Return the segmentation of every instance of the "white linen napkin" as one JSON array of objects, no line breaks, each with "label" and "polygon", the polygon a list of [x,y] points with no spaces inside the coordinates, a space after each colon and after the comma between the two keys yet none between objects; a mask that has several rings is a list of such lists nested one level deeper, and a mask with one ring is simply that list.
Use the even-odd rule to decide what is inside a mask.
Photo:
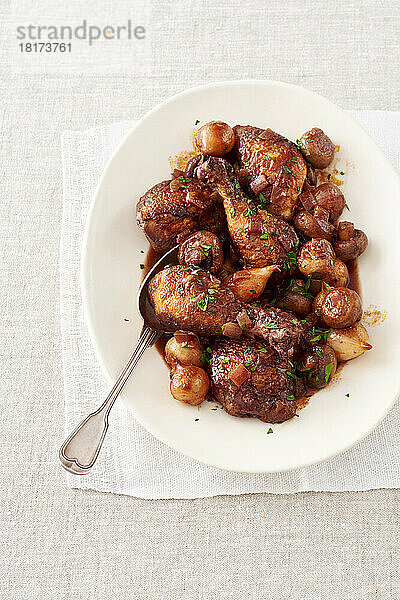
[{"label": "white linen napkin", "polygon": [[[400,447],[398,443],[400,435],[400,402],[396,404],[384,421],[365,439],[347,452],[320,464],[286,473],[266,475],[233,473],[206,466],[182,455],[161,443],[136,422],[131,412],[118,401],[111,414],[109,431],[97,462],[90,474],[83,476],[67,475],[68,486],[130,495],[149,499],[205,497],[219,495],[263,492],[276,493],[292,493],[302,491],[337,491],[400,487]],[[122,122],[83,131],[66,131],[62,137],[63,181],[63,217],[62,221],[60,267],[62,345],[65,391],[65,430],[68,434],[84,416],[98,406],[109,390],[109,386],[96,360],[83,317],[80,284],[80,266],[81,244],[87,212],[97,183],[107,161],[134,122]],[[351,111],[353,115],[384,150],[396,168],[400,169],[400,112],[368,111]]]}]

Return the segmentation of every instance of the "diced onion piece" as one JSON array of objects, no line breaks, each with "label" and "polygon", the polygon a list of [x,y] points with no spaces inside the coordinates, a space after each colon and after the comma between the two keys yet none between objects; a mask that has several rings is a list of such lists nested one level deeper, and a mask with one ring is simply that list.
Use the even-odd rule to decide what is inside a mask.
[{"label": "diced onion piece", "polygon": [[242,333],[242,331],[241,327],[237,324],[233,322],[226,322],[222,327],[222,332],[224,336],[231,338],[240,338]]},{"label": "diced onion piece", "polygon": [[345,329],[331,329],[327,335],[327,343],[335,352],[338,361],[342,362],[350,360],[359,356],[366,351],[372,348],[371,344],[369,344],[369,338],[368,333],[364,326],[359,322],[356,322],[353,326]]},{"label": "diced onion piece", "polygon": [[172,177],[176,178],[184,176],[184,171],[175,168],[172,173]]},{"label": "diced onion piece", "polygon": [[259,175],[254,178],[250,184],[250,186],[254,194],[258,195],[260,193],[269,185],[267,180],[265,176],[263,175]]},{"label": "diced onion piece", "polygon": [[196,335],[190,332],[184,331],[176,331],[174,335],[175,338],[178,344],[183,344],[187,347],[189,348],[193,348],[199,345],[199,343],[198,339]]},{"label": "diced onion piece", "polygon": [[239,364],[234,370],[229,373],[229,377],[234,384],[239,387],[250,377],[250,373],[246,367],[242,364]]},{"label": "diced onion piece", "polygon": [[246,311],[242,311],[237,317],[237,321],[242,330],[252,328],[253,324],[248,315]]},{"label": "diced onion piece", "polygon": [[182,180],[179,178],[175,178],[171,180],[170,185],[170,190],[173,192],[175,192],[179,190],[182,184]]}]

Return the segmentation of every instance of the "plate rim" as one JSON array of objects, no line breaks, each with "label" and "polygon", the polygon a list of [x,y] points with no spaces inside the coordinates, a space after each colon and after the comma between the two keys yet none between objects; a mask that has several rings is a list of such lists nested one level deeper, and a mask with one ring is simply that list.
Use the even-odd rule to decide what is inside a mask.
[{"label": "plate rim", "polygon": [[[148,118],[178,98],[209,88],[218,88],[228,86],[268,85],[300,91],[338,111],[358,128],[362,134],[368,138],[400,184],[400,175],[375,140],[353,116],[347,111],[322,95],[299,85],[270,79],[251,79],[237,80],[219,81],[187,88],[167,98],[148,111],[132,125],[112,153],[105,165],[92,197],[86,218],[82,243],[79,277],[84,318],[89,332],[90,339],[96,358],[107,380],[111,385],[114,381],[114,377],[103,360],[101,350],[97,340],[93,320],[91,316],[89,294],[89,270],[90,234],[99,194],[111,164],[115,161],[134,131]],[[322,458],[317,458],[284,468],[269,468],[265,470],[247,468],[238,470],[222,463],[217,464],[208,462],[190,453],[176,448],[162,435],[154,430],[137,415],[135,410],[126,403],[123,398],[120,398],[126,408],[132,411],[136,420],[152,435],[173,450],[201,463],[208,466],[230,472],[255,474],[284,473],[322,463],[347,451],[358,444],[380,425],[400,396],[400,387],[392,400],[380,417],[371,427],[345,446],[326,455]]]}]

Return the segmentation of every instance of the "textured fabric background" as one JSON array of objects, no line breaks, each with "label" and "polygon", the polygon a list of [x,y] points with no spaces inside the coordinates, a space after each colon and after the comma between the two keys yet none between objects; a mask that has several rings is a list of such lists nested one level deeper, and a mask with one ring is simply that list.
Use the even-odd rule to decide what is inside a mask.
[{"label": "textured fabric background", "polygon": [[[325,95],[345,108],[399,110],[399,3],[395,0],[339,0],[330,4],[313,0],[247,0],[216,3],[202,0],[180,3],[122,0],[112,4],[103,0],[42,1],[1,0],[1,125],[0,242],[1,371],[2,407],[0,450],[2,467],[0,597],[8,599],[37,598],[49,600],[126,599],[222,600],[397,599],[400,595],[398,575],[399,491],[391,490],[355,493],[309,493],[286,496],[252,495],[194,500],[145,501],[129,497],[69,490],[57,459],[57,449],[64,433],[59,321],[58,256],[61,213],[61,188],[60,133],[67,129],[78,130],[106,123],[135,119],[166,97],[189,86],[216,80],[250,77],[267,77],[298,83]],[[125,22],[128,17],[148,27],[148,38],[140,45],[124,42],[100,42],[92,48],[76,43],[72,55],[27,55],[20,53],[14,31],[17,25],[33,23],[78,24],[85,18],[94,22]]]},{"label": "textured fabric background", "polygon": [[[185,498],[254,492],[289,493],[303,491],[342,491],[381,488],[397,488],[400,484],[400,446],[397,442],[400,436],[400,402],[397,402],[384,421],[363,441],[344,453],[320,464],[286,473],[264,474],[231,473],[210,467],[180,454],[157,440],[135,421],[132,413],[120,403],[114,407],[110,421],[111,426],[102,451],[94,468],[84,477],[66,474],[70,487],[127,494],[150,499]],[[94,410],[108,393],[109,385],[96,359],[84,318],[80,282],[82,240],[87,212],[101,174],[109,157],[132,126],[131,122],[122,122],[82,131],[66,131],[62,137],[63,183],[63,217],[61,231],[60,273],[61,291],[61,322],[65,399],[66,436],[89,413]],[[394,166],[400,171],[400,112],[378,111],[353,111],[353,115],[383,148]]]}]

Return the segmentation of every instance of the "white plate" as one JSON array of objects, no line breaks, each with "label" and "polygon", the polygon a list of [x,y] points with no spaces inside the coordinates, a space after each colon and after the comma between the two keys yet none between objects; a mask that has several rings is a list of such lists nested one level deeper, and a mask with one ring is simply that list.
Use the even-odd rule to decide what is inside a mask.
[{"label": "white plate", "polygon": [[207,401],[199,409],[175,401],[169,394],[169,372],[155,349],[148,349],[122,395],[122,400],[146,429],[171,447],[202,462],[232,471],[255,472],[276,472],[297,468],[324,460],[352,446],[376,426],[392,405],[399,391],[400,313],[399,258],[400,188],[399,177],[380,150],[362,128],[347,114],[324,98],[299,87],[270,81],[244,81],[215,84],[190,90],[173,97],[150,112],[130,131],[108,164],[98,187],[89,216],[83,253],[83,290],[85,310],[93,343],[99,360],[110,380],[114,380],[130,354],[143,324],[136,310],[136,294],[141,278],[140,264],[149,245],[135,223],[135,204],[139,197],[156,183],[170,176],[169,156],[191,149],[190,138],[197,118],[202,123],[219,118],[233,125],[238,123],[269,127],[294,140],[313,126],[320,126],[340,147],[341,165],[346,173],[345,193],[351,212],[342,216],[352,220],[369,235],[370,245],[359,262],[364,308],[373,305],[388,312],[383,324],[369,330],[374,349],[347,365],[339,375],[337,382],[313,396],[308,406],[299,412],[300,416],[280,425],[272,425],[273,434],[267,435],[268,426],[255,419],[233,418]]}]

